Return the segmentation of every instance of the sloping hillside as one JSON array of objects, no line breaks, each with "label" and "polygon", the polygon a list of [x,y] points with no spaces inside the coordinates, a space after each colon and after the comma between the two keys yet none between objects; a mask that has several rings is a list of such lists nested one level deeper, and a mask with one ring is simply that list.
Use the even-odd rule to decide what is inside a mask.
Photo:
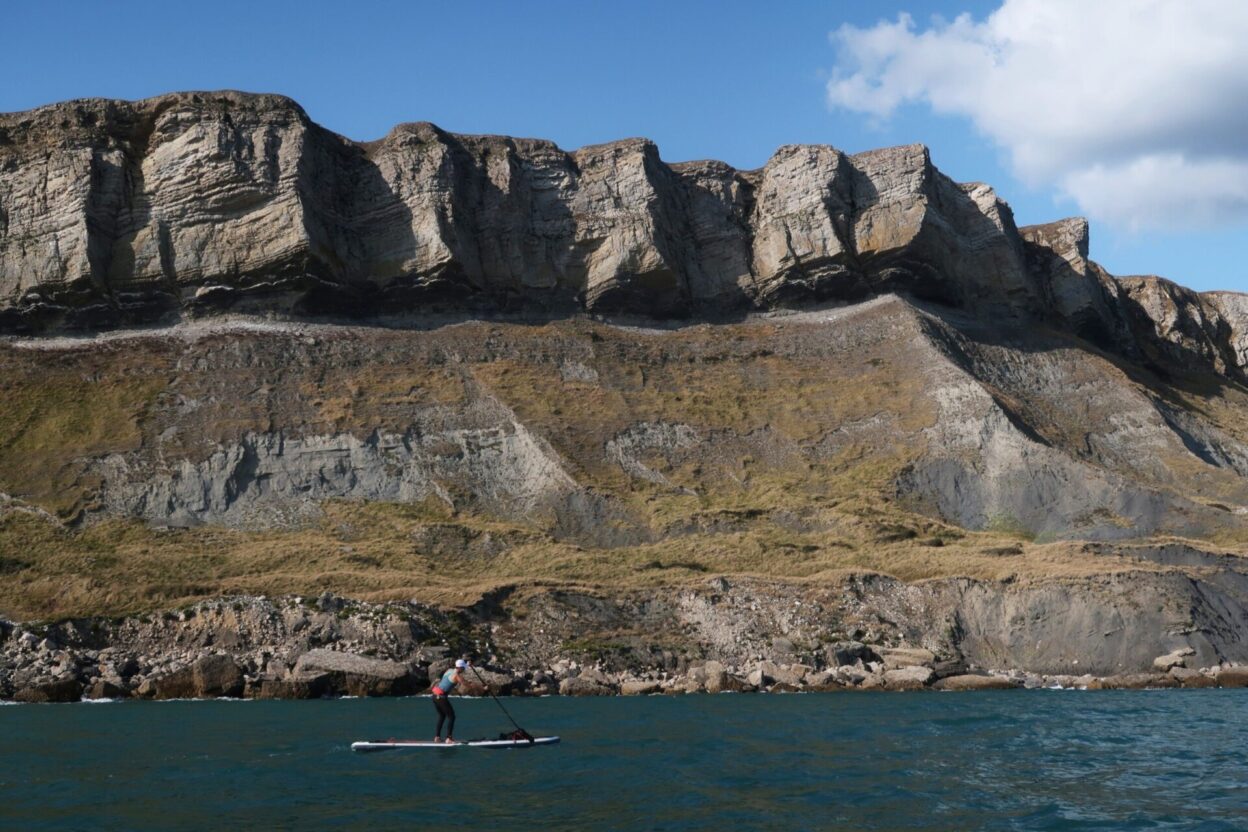
[{"label": "sloping hillside", "polygon": [[[0,117],[0,612],[14,619],[156,610],[218,595],[314,593],[469,604],[491,597],[555,604],[547,590],[668,599],[715,576],[832,593],[864,574],[881,573],[907,583],[923,597],[889,620],[912,637],[981,655],[1066,661],[1028,644],[1065,598],[1082,614],[1071,622],[1136,621],[1108,648],[1095,636],[1045,624],[1041,638],[1059,640],[1084,657],[1131,657],[1189,642],[1203,657],[1240,651],[1248,610],[1248,304],[1233,293],[1198,294],[1158,278],[1113,278],[1089,260],[1087,224],[1077,219],[1021,229],[986,185],[960,185],[942,176],[920,146],[847,156],[829,147],[785,146],[757,172],[714,163],[667,164],[641,139],[567,153],[546,142],[446,134],[430,125],[404,125],[377,143],[356,144],[315,126],[292,101],[240,93],[180,94],[142,102],[81,101]],[[881,617],[906,583],[869,600]]]}]

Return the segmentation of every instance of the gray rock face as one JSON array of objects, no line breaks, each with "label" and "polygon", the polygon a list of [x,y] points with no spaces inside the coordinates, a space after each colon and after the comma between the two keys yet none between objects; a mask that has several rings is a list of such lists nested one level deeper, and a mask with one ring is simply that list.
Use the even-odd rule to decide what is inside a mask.
[{"label": "gray rock face", "polygon": [[142,459],[116,455],[100,460],[96,468],[107,484],[103,502],[109,510],[175,525],[193,525],[204,522],[238,526],[271,526],[313,515],[322,500],[333,497],[416,502],[432,496],[451,501],[445,490],[447,482],[462,481],[482,505],[505,516],[522,516],[527,512],[558,505],[579,489],[550,451],[520,424],[500,414],[479,413],[425,432],[416,427],[402,436],[377,432],[362,441],[351,434],[287,438],[280,433],[247,435],[237,444],[222,448],[199,462],[183,461],[173,470],[144,472]]},{"label": "gray rock face", "polygon": [[138,102],[82,100],[0,117],[0,312],[6,328],[122,323],[223,308],[297,312],[411,312],[435,307],[565,309],[681,316],[828,298],[848,298],[899,287],[960,304],[1037,298],[1008,209],[986,186],[959,186],[935,171],[925,148],[916,145],[849,157],[827,146],[783,146],[761,171],[738,172],[716,161],[667,165],[649,140],[632,139],[566,152],[544,141],[448,134],[427,123],[401,125],[380,141],[356,144],[316,126],[295,103],[281,97],[226,92],[174,94]]},{"label": "gray rock face", "polygon": [[1040,285],[1051,313],[1077,334],[1103,347],[1132,350],[1132,338],[1122,305],[1121,292],[1116,280],[1088,258],[1089,230],[1087,221],[1082,218],[1070,218],[1047,224],[1020,228],[1028,265]]},{"label": "gray rock face", "polygon": [[205,698],[210,697],[240,697],[244,690],[244,675],[231,657],[220,655],[210,655],[202,658],[190,665],[154,679],[154,694],[157,699]]},{"label": "gray rock face", "polygon": [[328,675],[328,687],[338,692],[354,696],[372,696],[399,695],[415,692],[416,686],[409,666],[398,662],[371,658],[333,650],[315,649],[303,654],[295,665],[295,678],[306,677],[324,674]]},{"label": "gray rock face", "polygon": [[0,116],[0,330],[111,326],[229,310],[277,315],[394,315],[455,310],[551,313],[576,311],[668,317],[704,316],[901,291],[990,314],[1054,322],[1109,350],[1199,362],[1239,379],[1248,365],[1248,300],[1234,293],[1195,293],[1152,277],[1117,281],[1088,259],[1088,223],[1078,218],[1017,229],[1009,209],[986,184],[957,184],[938,172],[921,144],[848,155],[822,145],[783,145],[759,171],[739,171],[715,161],[666,164],[649,140],[630,139],[568,152],[547,141],[449,134],[428,123],[402,124],[377,142],[355,143],[315,125],[295,102],[279,96],[218,92],[173,94],[136,102],[88,99]]},{"label": "gray rock face", "polygon": [[1244,362],[1248,345],[1248,296],[1227,292],[1198,293],[1162,278],[1147,276],[1122,278],[1118,281],[1124,294],[1125,307],[1147,356],[1159,363],[1183,366],[1208,366],[1220,373],[1242,380],[1248,367]]},{"label": "gray rock face", "polygon": [[579,676],[574,676],[563,680],[559,686],[559,694],[567,696],[604,696],[613,694],[613,689],[604,684]]},{"label": "gray rock face", "polygon": [[934,686],[939,690],[956,691],[995,690],[1015,689],[1020,687],[1019,683],[1007,677],[998,676],[963,674],[944,678],[936,682]]}]

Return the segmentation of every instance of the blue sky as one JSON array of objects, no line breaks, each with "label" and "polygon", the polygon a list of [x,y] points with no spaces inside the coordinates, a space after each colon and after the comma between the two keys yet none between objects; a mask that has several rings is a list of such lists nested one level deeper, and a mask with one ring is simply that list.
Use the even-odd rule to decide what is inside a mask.
[{"label": "blue sky", "polygon": [[[931,27],[933,14],[948,20],[969,11],[972,22],[985,20],[1000,2],[793,2],[767,5],[754,2],[356,2],[222,2],[207,4],[128,2],[9,3],[0,40],[0,111],[20,110],[63,99],[91,96],[138,98],[175,90],[232,88],[283,93],[297,99],[319,123],[355,139],[376,139],[400,121],[430,120],[447,129],[551,138],[567,148],[629,136],[645,135],[657,141],[664,159],[718,158],[742,168],[761,166],[780,143],[823,142],[851,152],[893,144],[924,142],[940,168],[958,180],[990,182],[1012,206],[1021,225],[1084,212],[1060,182],[1070,169],[1019,170],[1017,142],[972,103],[948,103],[949,92],[845,57],[851,47],[905,11],[919,34]],[[1122,209],[1081,193],[1080,199],[1105,207],[1107,222],[1093,217],[1092,255],[1116,274],[1159,273],[1197,289],[1248,289],[1248,271],[1241,264],[1248,242],[1245,222],[1211,219],[1175,231],[1162,222],[1135,228]],[[830,95],[829,80],[865,77],[867,92]],[[878,102],[895,76],[911,96],[888,108]],[[903,31],[889,42],[891,61],[912,48]],[[964,48],[950,35],[932,61]],[[934,74],[931,63],[905,71]]]}]

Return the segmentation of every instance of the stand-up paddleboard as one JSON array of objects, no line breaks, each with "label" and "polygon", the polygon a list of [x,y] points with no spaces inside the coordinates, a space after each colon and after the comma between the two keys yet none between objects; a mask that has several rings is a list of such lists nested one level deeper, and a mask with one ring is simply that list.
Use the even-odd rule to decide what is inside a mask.
[{"label": "stand-up paddleboard", "polygon": [[523,748],[538,745],[551,745],[559,742],[560,738],[556,736],[536,737],[531,740],[523,739],[500,739],[490,740],[482,739],[450,743],[437,743],[430,741],[390,739],[353,742],[351,747],[353,751],[366,752],[405,749],[437,749],[448,750],[460,748]]}]

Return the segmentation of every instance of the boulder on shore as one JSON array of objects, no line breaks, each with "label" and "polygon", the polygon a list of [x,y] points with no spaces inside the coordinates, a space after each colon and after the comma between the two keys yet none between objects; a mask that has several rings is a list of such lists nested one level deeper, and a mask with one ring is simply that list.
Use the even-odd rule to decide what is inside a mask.
[{"label": "boulder on shore", "polygon": [[83,698],[96,700],[125,698],[129,697],[129,691],[123,685],[120,679],[101,678],[94,681],[84,691]]},{"label": "boulder on shore", "polygon": [[327,674],[331,693],[340,693],[353,696],[383,696],[412,694],[421,686],[416,683],[408,665],[392,661],[370,658],[353,654],[325,649],[314,649],[300,656],[295,668],[295,674]]},{"label": "boulder on shore", "polygon": [[804,679],[806,690],[816,692],[842,691],[846,689],[846,684],[842,682],[836,671],[824,671],[810,674]]},{"label": "boulder on shore", "polygon": [[832,667],[851,665],[858,663],[864,664],[871,661],[880,661],[879,656],[869,647],[858,641],[842,641],[823,646],[823,654],[826,664]]},{"label": "boulder on shore", "polygon": [[724,665],[717,661],[709,661],[701,668],[702,686],[707,693],[740,692],[751,689],[751,685],[745,681],[729,673]]},{"label": "boulder on shore", "polygon": [[801,686],[807,674],[814,670],[809,666],[801,664],[782,665],[769,661],[762,661],[758,666],[747,678],[748,683],[756,687],[761,687],[767,685],[782,684],[797,688]]},{"label": "boulder on shore", "polygon": [[620,693],[627,696],[636,696],[657,694],[661,692],[662,686],[660,682],[651,680],[630,680],[622,683]]},{"label": "boulder on shore", "polygon": [[263,676],[248,685],[247,697],[258,699],[288,699],[295,700],[320,698],[328,693],[331,687],[332,679],[331,674],[327,673],[305,672],[306,673],[293,673],[285,677]]},{"label": "boulder on shore", "polygon": [[918,665],[904,667],[885,671],[883,675],[885,687],[890,690],[916,690],[923,689],[933,681],[935,677],[934,671],[929,667]]},{"label": "boulder on shore", "polygon": [[560,684],[559,691],[561,695],[570,696],[606,696],[611,695],[615,692],[611,688],[583,676],[565,678]]},{"label": "boulder on shore", "polygon": [[881,657],[885,671],[897,670],[917,666],[933,668],[936,662],[936,656],[932,651],[921,648],[903,647],[899,648],[882,648],[877,651]]},{"label": "boulder on shore", "polygon": [[529,693],[536,695],[552,695],[558,692],[558,685],[555,679],[550,675],[542,671],[537,671],[533,676],[529,690]]},{"label": "boulder on shore", "polygon": [[1166,673],[1176,667],[1185,667],[1185,657],[1190,656],[1195,654],[1195,650],[1189,647],[1185,647],[1154,659],[1153,664],[1154,669],[1162,673]]},{"label": "boulder on shore", "polygon": [[31,703],[45,703],[74,702],[80,700],[83,690],[82,684],[78,679],[72,678],[55,679],[45,678],[36,680],[18,689],[13,696],[13,701]]},{"label": "boulder on shore", "polygon": [[1178,687],[1179,683],[1173,678],[1152,673],[1136,673],[1132,674],[1122,674],[1093,680],[1086,688],[1090,690],[1119,690],[1159,688],[1171,688]]},{"label": "boulder on shore", "polygon": [[883,689],[885,686],[885,680],[882,673],[871,672],[866,674],[862,680],[858,684],[858,690],[872,690]]},{"label": "boulder on shore", "polygon": [[959,659],[939,660],[934,663],[933,668],[938,679],[955,676],[966,675],[970,672],[965,660]]},{"label": "boulder on shore", "polygon": [[785,682],[777,682],[768,688],[768,693],[795,693],[803,691],[799,686]]},{"label": "boulder on shore", "polygon": [[527,688],[527,682],[523,679],[519,679],[511,675],[474,667],[464,674],[465,682],[462,693],[466,695],[483,696],[491,694],[495,696],[513,695]]},{"label": "boulder on shore", "polygon": [[933,685],[936,690],[955,691],[995,690],[1016,689],[1020,687],[1019,683],[1009,677],[971,674],[963,674],[940,679]]},{"label": "boulder on shore", "polygon": [[230,656],[212,655],[203,657],[186,667],[155,679],[154,697],[160,699],[240,697],[244,690],[244,677],[241,669]]},{"label": "boulder on shore", "polygon": [[1216,687],[1217,683],[1215,679],[1194,669],[1182,667],[1174,667],[1169,672],[1169,676],[1174,679],[1184,688],[1207,688]]},{"label": "boulder on shore", "polygon": [[612,683],[609,677],[602,671],[593,667],[582,668],[577,677],[587,681],[604,686],[610,687]]},{"label": "boulder on shore", "polygon": [[1216,677],[1217,686],[1224,688],[1239,688],[1248,687],[1248,666],[1235,666],[1233,667],[1223,667]]}]

